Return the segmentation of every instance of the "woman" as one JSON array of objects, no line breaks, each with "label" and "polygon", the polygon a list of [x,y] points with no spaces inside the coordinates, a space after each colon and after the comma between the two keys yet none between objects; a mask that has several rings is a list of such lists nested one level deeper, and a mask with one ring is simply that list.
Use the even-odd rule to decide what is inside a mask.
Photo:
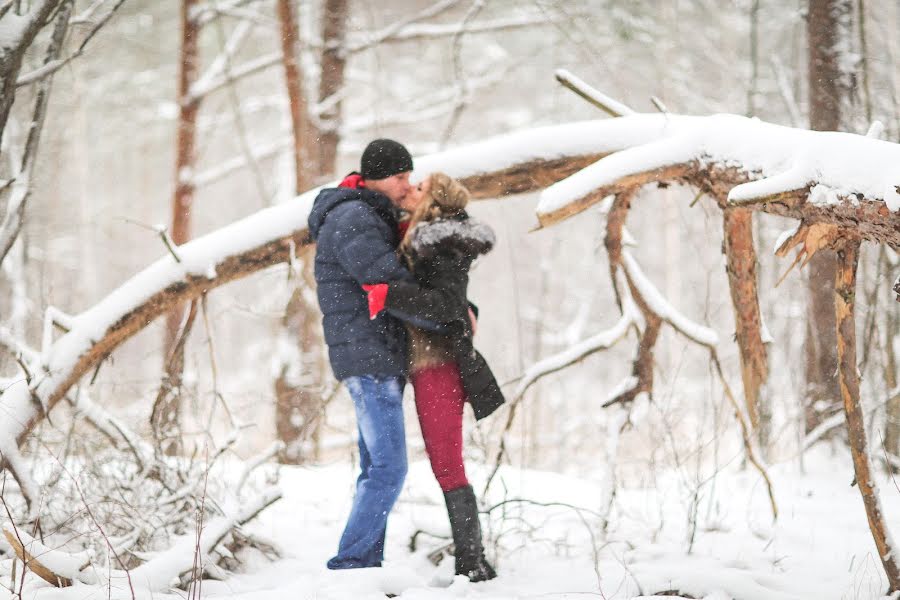
[{"label": "woman", "polygon": [[434,173],[417,188],[420,197],[399,249],[419,285],[396,283],[364,286],[369,294],[370,310],[389,309],[414,321],[441,323],[439,331],[410,326],[410,377],[414,390],[418,416],[431,466],[445,497],[455,548],[455,572],[475,582],[494,578],[497,574],[485,558],[475,493],[466,477],[462,455],[462,419],[464,402],[471,403],[477,420],[486,417],[505,401],[487,362],[472,346],[473,324],[467,299],[468,271],[476,257],[492,249],[495,237],[490,227],[469,217],[464,209],[470,197],[465,187],[443,173]]}]

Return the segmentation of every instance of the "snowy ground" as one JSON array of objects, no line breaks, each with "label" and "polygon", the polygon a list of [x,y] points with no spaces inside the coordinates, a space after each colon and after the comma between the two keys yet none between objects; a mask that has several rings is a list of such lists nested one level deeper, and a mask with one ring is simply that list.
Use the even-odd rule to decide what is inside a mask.
[{"label": "snowy ground", "polygon": [[[257,560],[225,582],[204,581],[202,597],[246,600],[313,599],[317,600],[383,598],[387,592],[411,600],[540,598],[544,600],[598,597],[609,599],[639,598],[670,590],[709,600],[877,599],[887,587],[868,529],[858,490],[852,486],[851,458],[842,452],[819,446],[805,456],[805,474],[796,461],[771,468],[780,514],[774,526],[764,488],[757,474],[731,466],[700,487],[697,504],[693,503],[697,487],[676,473],[652,477],[653,486],[619,490],[607,535],[598,530],[598,500],[606,496],[598,483],[590,479],[511,469],[502,472],[503,483],[492,488],[492,504],[503,499],[527,498],[531,503],[509,502],[484,521],[494,541],[488,550],[501,572],[498,580],[477,584],[452,576],[451,560],[434,567],[424,556],[441,542],[424,535],[416,553],[408,549],[412,533],[421,528],[440,535],[449,533],[439,491],[425,462],[413,463],[405,492],[389,523],[386,567],[356,571],[330,572],[323,566],[334,550],[350,504],[353,470],[347,465],[281,469],[280,482],[286,497],[263,513],[250,529],[280,547],[284,557],[273,563]],[[25,589],[25,598],[80,600],[110,597],[109,590],[83,586],[57,590],[36,583]],[[884,476],[881,488],[883,505],[895,530],[900,516],[900,488]],[[168,594],[137,594],[142,598],[185,598],[187,593]],[[692,514],[697,518],[693,546],[688,553]],[[130,598],[130,591],[113,589],[111,598]],[[478,488],[485,474],[477,470],[473,478]],[[0,598],[12,597],[0,590]]]}]

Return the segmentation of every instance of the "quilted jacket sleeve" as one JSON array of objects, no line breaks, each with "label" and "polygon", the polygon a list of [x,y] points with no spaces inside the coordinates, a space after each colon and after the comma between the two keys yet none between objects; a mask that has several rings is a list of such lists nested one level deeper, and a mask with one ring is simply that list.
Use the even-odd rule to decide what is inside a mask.
[{"label": "quilted jacket sleeve", "polygon": [[349,202],[333,210],[336,214],[330,216],[331,222],[330,226],[335,227],[334,233],[337,260],[346,271],[360,284],[370,284],[400,281],[413,282],[413,277],[403,266],[390,241],[390,232],[386,223],[380,219],[373,209],[362,202]]},{"label": "quilted jacket sleeve", "polygon": [[468,283],[468,262],[453,256],[444,256],[432,264],[432,269],[424,286],[406,282],[393,282],[389,283],[385,306],[397,314],[411,315],[416,318],[438,323],[445,324],[461,321],[468,323],[468,302],[466,298]]}]

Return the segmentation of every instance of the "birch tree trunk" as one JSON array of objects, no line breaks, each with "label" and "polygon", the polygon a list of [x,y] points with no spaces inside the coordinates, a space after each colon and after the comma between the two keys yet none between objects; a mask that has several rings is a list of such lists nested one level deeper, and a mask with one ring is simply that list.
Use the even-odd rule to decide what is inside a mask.
[{"label": "birch tree trunk", "polygon": [[[814,254],[809,264],[807,284],[808,306],[805,349],[806,361],[805,368],[806,388],[804,394],[805,429],[810,432],[823,420],[838,410],[840,394],[836,373],[837,363],[834,313],[832,299],[836,267],[835,253],[828,248]],[[810,129],[822,131],[839,131],[842,123],[841,108],[850,88],[846,75],[841,69],[839,47],[842,38],[849,39],[849,23],[852,18],[851,0],[809,0],[807,22]]]}]

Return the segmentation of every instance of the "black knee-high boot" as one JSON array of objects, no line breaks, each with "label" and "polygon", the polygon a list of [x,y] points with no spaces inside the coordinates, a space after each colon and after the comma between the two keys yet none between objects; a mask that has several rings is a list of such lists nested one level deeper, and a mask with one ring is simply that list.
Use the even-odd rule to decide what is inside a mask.
[{"label": "black knee-high boot", "polygon": [[455,574],[460,575],[465,575],[473,582],[486,581],[496,577],[496,572],[484,557],[484,553],[481,530],[476,499],[473,489],[470,484],[444,493],[455,547]]}]

